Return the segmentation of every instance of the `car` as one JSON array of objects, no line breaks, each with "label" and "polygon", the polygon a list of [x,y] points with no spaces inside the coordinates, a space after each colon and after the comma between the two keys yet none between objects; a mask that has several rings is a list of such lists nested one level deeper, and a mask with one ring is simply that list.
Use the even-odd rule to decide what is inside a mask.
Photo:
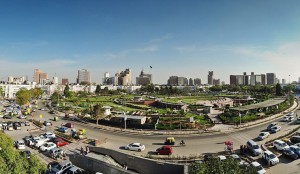
[{"label": "car", "polygon": [[57,130],[60,132],[67,133],[69,130],[69,128],[65,127],[61,127]]},{"label": "car", "polygon": [[25,142],[22,140],[18,140],[16,143],[17,150],[18,149],[20,150],[25,149]]},{"label": "car", "polygon": [[295,114],[293,113],[295,112],[291,111],[290,112],[289,111],[287,115],[286,113],[286,116],[293,116]]},{"label": "car", "polygon": [[300,117],[297,117],[296,122],[298,124],[300,124]]},{"label": "car", "polygon": [[25,136],[23,139],[27,145],[28,144],[30,143],[28,142],[34,138],[31,136]]},{"label": "car", "polygon": [[232,154],[228,157],[234,158],[233,159],[239,163],[239,165],[243,165],[247,163],[246,162],[242,160],[241,159],[237,154]]},{"label": "car", "polygon": [[262,150],[258,144],[254,141],[252,140],[248,140],[246,144],[248,151],[255,156],[261,155],[262,151]]},{"label": "car", "polygon": [[294,160],[298,159],[298,155],[295,153],[294,152],[294,151],[289,148],[286,148],[282,150],[282,154],[285,156],[286,156]]},{"label": "car", "polygon": [[25,121],[25,126],[30,126],[30,122],[29,121]]},{"label": "car", "polygon": [[281,126],[277,126],[279,125],[272,127],[271,129],[271,133],[275,133],[281,130]]},{"label": "car", "polygon": [[173,137],[167,137],[164,144],[167,145],[174,145],[175,143],[175,138]]},{"label": "car", "polygon": [[218,158],[220,161],[225,161],[227,159],[226,156],[222,155],[219,155]]},{"label": "car", "polygon": [[14,129],[19,130],[21,130],[21,126],[19,122],[15,122],[13,125]]},{"label": "car", "polygon": [[45,111],[45,109],[43,108],[39,109],[42,111]]},{"label": "car", "polygon": [[277,150],[281,151],[281,150],[289,148],[290,147],[286,144],[288,143],[286,143],[281,140],[275,140],[273,143],[274,148]]},{"label": "car", "polygon": [[48,142],[46,143],[40,147],[40,150],[43,151],[47,151],[57,147],[56,144],[55,144],[52,142]]},{"label": "car", "polygon": [[1,112],[0,114],[0,118],[3,118],[3,114]]},{"label": "car", "polygon": [[5,121],[3,121],[2,124],[2,126],[7,126],[7,122]]},{"label": "car", "polygon": [[42,134],[45,138],[52,139],[56,137],[57,136],[53,133],[51,132],[47,132],[43,134]]},{"label": "car", "polygon": [[251,163],[251,167],[252,165],[255,169],[257,174],[265,174],[266,172],[266,171],[261,165],[261,164],[255,161]]},{"label": "car", "polygon": [[145,150],[145,146],[140,143],[133,143],[129,144],[126,146],[125,147],[126,150],[130,150],[137,151],[141,152],[141,151]]},{"label": "car", "polygon": [[82,169],[76,166],[74,166],[70,168],[63,174],[85,174],[86,172]]},{"label": "car", "polygon": [[258,135],[257,140],[262,140],[268,137],[270,134],[269,132],[262,132]]},{"label": "car", "polygon": [[17,118],[22,119],[26,119],[28,117],[24,115],[21,115]]},{"label": "car", "polygon": [[160,155],[171,155],[173,152],[172,147],[168,145],[165,145],[161,147],[156,150],[157,154]]},{"label": "car", "polygon": [[12,116],[8,115],[6,115],[2,117],[4,118],[2,119],[12,119]]},{"label": "car", "polygon": [[279,160],[277,156],[275,155],[270,151],[264,151],[262,154],[262,159],[266,161],[268,161],[266,162],[270,165],[274,165],[280,162],[279,161]]},{"label": "car", "polygon": [[279,123],[274,122],[270,124],[269,124],[267,128],[268,131],[271,131],[271,128],[277,125]]},{"label": "car", "polygon": [[23,125],[24,126],[25,126],[25,122],[21,122],[23,121],[19,122],[22,128]]},{"label": "car", "polygon": [[56,111],[52,110],[48,113],[53,114],[55,114],[55,112]]},{"label": "car", "polygon": [[286,116],[282,117],[283,118],[279,121],[283,122],[287,122],[289,117],[287,116]]},{"label": "car", "polygon": [[300,143],[300,136],[292,136],[289,140],[290,143],[293,144]]},{"label": "car", "polygon": [[49,121],[44,121],[43,125],[44,124],[46,126],[51,126],[51,122]]},{"label": "car", "polygon": [[7,125],[7,130],[12,131],[13,130],[13,126],[12,122],[8,122]]},{"label": "car", "polygon": [[22,151],[20,152],[22,156],[25,156],[28,160],[31,156],[31,152],[28,150],[24,150],[26,151]]},{"label": "car", "polygon": [[57,140],[53,142],[55,143],[57,147],[61,147],[69,144],[69,143],[60,138],[60,140]]},{"label": "car", "polygon": [[300,147],[298,146],[293,145],[289,147],[291,148],[290,149],[299,156],[300,156]]},{"label": "car", "polygon": [[56,174],[61,174],[63,173],[72,167],[73,167],[73,164],[68,160],[64,160],[66,161],[63,161],[60,163],[55,164],[51,166],[51,170],[50,171],[55,173]]},{"label": "car", "polygon": [[74,124],[72,123],[67,123],[63,126],[70,128],[74,128]]},{"label": "car", "polygon": [[50,157],[54,157],[60,154],[63,154],[63,150],[58,148],[53,148],[49,150],[48,153]]},{"label": "car", "polygon": [[287,121],[290,122],[294,120],[294,117],[293,116],[289,116]]}]

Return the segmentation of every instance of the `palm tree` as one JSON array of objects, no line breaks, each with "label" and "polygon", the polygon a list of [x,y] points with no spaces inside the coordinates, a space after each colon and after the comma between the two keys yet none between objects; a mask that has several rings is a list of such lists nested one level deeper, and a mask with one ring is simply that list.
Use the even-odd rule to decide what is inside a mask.
[{"label": "palm tree", "polygon": [[105,117],[105,111],[102,105],[100,104],[96,104],[93,108],[93,119],[94,117],[97,121],[97,125],[98,125],[98,121],[103,118]]}]

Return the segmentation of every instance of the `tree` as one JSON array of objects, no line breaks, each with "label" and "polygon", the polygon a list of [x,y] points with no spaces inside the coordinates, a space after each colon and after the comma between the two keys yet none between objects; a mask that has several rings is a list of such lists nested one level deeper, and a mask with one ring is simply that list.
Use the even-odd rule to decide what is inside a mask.
[{"label": "tree", "polygon": [[100,85],[97,85],[96,88],[95,92],[96,94],[100,94],[101,90],[101,89]]},{"label": "tree", "polygon": [[94,117],[97,121],[97,126],[98,124],[99,119],[101,119],[105,117],[104,113],[105,111],[102,105],[100,104],[96,104],[93,108],[93,119]]},{"label": "tree", "polygon": [[1,99],[4,95],[4,92],[2,87],[0,87],[0,97]]},{"label": "tree", "polygon": [[69,85],[66,85],[64,89],[64,96],[68,98],[71,96],[70,88]]},{"label": "tree", "polygon": [[22,105],[29,103],[29,101],[32,95],[30,91],[24,88],[21,88],[16,94],[16,100],[17,104]]},{"label": "tree", "polygon": [[224,174],[228,173],[233,174],[247,173],[248,174],[256,174],[256,171],[254,167],[246,165],[239,165],[237,161],[232,158],[228,158],[228,159],[224,161],[220,161],[218,158],[210,157],[208,160],[203,163],[193,163],[189,168],[189,174],[206,174],[210,173],[219,174],[224,173]]},{"label": "tree", "polygon": [[276,85],[276,96],[282,96],[282,88],[280,84],[278,82]]},{"label": "tree", "polygon": [[41,96],[43,92],[42,92],[41,88],[34,88],[30,90],[31,94],[33,98],[37,99]]},{"label": "tree", "polygon": [[2,149],[0,152],[0,173],[13,174],[17,173],[20,174],[28,174],[26,173],[36,174],[45,173],[46,169],[46,166],[40,163],[40,161],[33,155],[32,154],[30,158],[28,158],[22,155],[17,151],[15,149],[13,146],[13,140],[9,137],[2,133],[0,133],[0,146]]}]

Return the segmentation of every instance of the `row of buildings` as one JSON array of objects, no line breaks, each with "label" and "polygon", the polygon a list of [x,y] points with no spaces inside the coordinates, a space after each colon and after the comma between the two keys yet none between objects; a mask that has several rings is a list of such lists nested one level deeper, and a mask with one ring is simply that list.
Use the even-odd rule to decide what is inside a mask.
[{"label": "row of buildings", "polygon": [[[249,75],[248,76],[246,72],[244,72],[243,75],[230,75],[230,85],[273,85],[279,83],[279,79],[276,78],[276,74],[275,73],[257,74],[256,74],[253,72]],[[284,79],[283,84],[285,84],[286,83]]]}]

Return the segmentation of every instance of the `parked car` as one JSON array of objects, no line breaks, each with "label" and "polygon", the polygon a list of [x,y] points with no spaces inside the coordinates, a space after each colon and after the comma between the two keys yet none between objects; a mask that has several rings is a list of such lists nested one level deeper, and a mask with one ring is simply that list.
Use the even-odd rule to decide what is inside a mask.
[{"label": "parked car", "polygon": [[21,115],[17,118],[22,119],[26,119],[28,117],[24,115]]},{"label": "parked car", "polygon": [[66,127],[61,127],[57,130],[60,132],[66,133],[70,130]]},{"label": "parked car", "polygon": [[51,157],[55,157],[60,154],[63,154],[63,150],[58,148],[52,148],[54,149],[50,149],[48,152],[49,156]]},{"label": "parked car", "polygon": [[275,133],[281,130],[281,126],[277,126],[279,125],[272,127],[271,129],[271,133]]},{"label": "parked car", "polygon": [[55,165],[51,166],[51,172],[54,172],[56,174],[61,174],[68,170],[69,168],[73,167],[73,165],[70,161],[66,160],[64,161],[62,161],[62,162]]},{"label": "parked car", "polygon": [[172,147],[168,145],[165,145],[161,147],[156,150],[157,154],[160,155],[171,155],[173,152]]},{"label": "parked car", "polygon": [[44,124],[46,126],[51,126],[51,122],[49,121],[44,121],[43,125]]},{"label": "parked car", "polygon": [[242,160],[241,159],[237,154],[232,154],[229,156],[239,163],[239,165],[243,165],[247,163],[246,162]]},{"label": "parked car", "polygon": [[12,122],[8,122],[7,125],[7,130],[12,131],[13,129],[13,123]]},{"label": "parked car", "polygon": [[289,140],[289,142],[293,144],[300,143],[300,136],[292,136]]},{"label": "parked car", "polygon": [[13,125],[14,129],[16,130],[20,130],[21,128],[21,126],[19,122],[15,122]]},{"label": "parked car", "polygon": [[286,144],[288,143],[286,143],[281,140],[275,140],[273,143],[274,148],[277,150],[281,151],[281,150],[289,148],[290,147]]},{"label": "parked car", "polygon": [[55,143],[52,142],[48,142],[46,143],[40,147],[40,150],[43,151],[47,151],[57,147]]},{"label": "parked car", "polygon": [[53,133],[51,132],[47,132],[43,134],[42,134],[45,138],[52,139],[56,137],[57,136]]},{"label": "parked car", "polygon": [[300,124],[300,117],[299,117],[296,119],[296,123],[299,124]]},{"label": "parked car", "polygon": [[282,154],[294,160],[296,160],[298,157],[299,156],[295,153],[289,148],[286,148],[282,150]]},{"label": "parked car", "polygon": [[262,140],[268,137],[270,134],[269,132],[262,132],[258,135],[257,140]]},{"label": "parked car", "polygon": [[298,146],[293,145],[289,147],[291,148],[290,149],[299,156],[300,156],[300,147]]},{"label": "parked car", "polygon": [[251,167],[252,165],[255,169],[257,174],[265,174],[266,172],[266,170],[261,166],[262,165],[255,161],[251,163]]},{"label": "parked car", "polygon": [[57,147],[61,147],[69,144],[69,143],[60,138],[56,138],[53,142],[55,143]]},{"label": "parked car", "polygon": [[74,124],[72,123],[67,123],[63,126],[70,128],[74,128]]},{"label": "parked car", "polygon": [[251,140],[247,141],[246,145],[249,151],[255,156],[257,156],[261,154],[262,152],[261,148],[259,146],[255,141]]},{"label": "parked car", "polygon": [[8,115],[6,115],[2,117],[4,118],[2,119],[12,119],[12,116]]},{"label": "parked car", "polygon": [[225,161],[227,159],[226,156],[222,155],[219,155],[217,158],[221,161]]},{"label": "parked car", "polygon": [[141,151],[145,150],[145,146],[140,143],[133,143],[129,144],[126,146],[125,147],[126,150],[130,150],[137,151],[141,152]]},{"label": "parked car", "polygon": [[22,156],[24,156],[29,159],[31,155],[31,152],[28,150],[24,150],[26,151],[22,151],[20,152]]},{"label": "parked car", "polygon": [[25,121],[25,126],[30,126],[30,122],[29,121]]},{"label": "parked car", "polygon": [[279,160],[277,156],[275,155],[270,151],[264,151],[262,154],[262,159],[266,161],[269,165],[274,165],[280,162],[279,161]]},{"label": "parked car", "polygon": [[25,142],[22,140],[18,140],[16,143],[17,150],[18,149],[20,150],[25,149]]},{"label": "parked car", "polygon": [[277,125],[277,123],[275,122],[270,124],[269,124],[267,128],[268,131],[271,131],[271,128]]},{"label": "parked car", "polygon": [[289,111],[287,115],[286,113],[286,116],[293,116],[295,114],[293,113],[295,112],[291,111],[290,112]]},{"label": "parked car", "polygon": [[284,116],[283,118],[282,116],[281,122],[287,122],[289,117],[288,116]]},{"label": "parked car", "polygon": [[86,174],[86,172],[82,169],[76,166],[74,166],[70,168],[63,174]]}]

